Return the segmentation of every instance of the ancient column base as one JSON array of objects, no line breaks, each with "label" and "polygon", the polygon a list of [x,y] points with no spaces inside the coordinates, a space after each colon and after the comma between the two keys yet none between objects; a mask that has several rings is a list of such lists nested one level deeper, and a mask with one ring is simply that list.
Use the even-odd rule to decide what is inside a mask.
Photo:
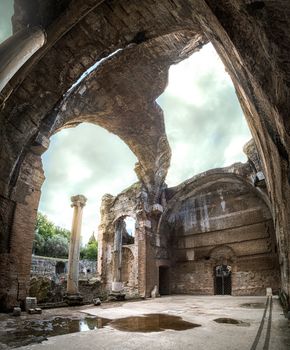
[{"label": "ancient column base", "polygon": [[79,294],[66,294],[64,297],[64,301],[70,306],[72,306],[81,305],[83,301],[83,297],[82,295],[78,293]]}]

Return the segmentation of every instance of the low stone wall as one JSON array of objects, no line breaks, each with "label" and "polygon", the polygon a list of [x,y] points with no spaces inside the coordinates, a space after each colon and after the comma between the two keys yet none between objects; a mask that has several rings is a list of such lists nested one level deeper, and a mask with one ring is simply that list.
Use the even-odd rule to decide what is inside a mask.
[{"label": "low stone wall", "polygon": [[[29,296],[37,298],[39,304],[57,304],[63,302],[63,298],[66,292],[68,260],[64,259],[38,256],[32,256],[31,273]],[[100,283],[96,278],[96,273],[97,265],[96,261],[84,260],[80,260],[79,265],[79,292],[82,294],[84,303],[91,303],[94,298],[103,296]]]},{"label": "low stone wall", "polygon": [[[38,275],[47,276],[52,278],[56,278],[61,275],[65,275],[67,272],[68,259],[54,258],[50,257],[38,256],[32,256],[31,272],[31,276],[40,276]],[[97,262],[89,260],[80,260],[79,264],[79,268],[80,276],[90,278],[96,276],[97,270]]]},{"label": "low stone wall", "polygon": [[[56,304],[63,303],[66,292],[67,280],[63,277],[56,281],[51,278],[47,276],[33,276],[30,281],[30,285],[29,294],[30,297],[36,297],[38,304]],[[103,299],[105,296],[102,290],[102,287],[100,281],[95,279],[89,280],[85,279],[81,279],[79,282],[79,291],[83,298],[83,303],[92,303],[94,298],[99,297]]]}]

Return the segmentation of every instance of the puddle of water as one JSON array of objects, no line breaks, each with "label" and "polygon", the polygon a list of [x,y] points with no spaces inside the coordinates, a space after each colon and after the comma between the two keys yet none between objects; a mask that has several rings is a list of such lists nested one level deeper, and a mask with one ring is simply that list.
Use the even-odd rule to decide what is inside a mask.
[{"label": "puddle of water", "polygon": [[112,327],[121,331],[136,332],[154,332],[163,331],[166,329],[170,329],[178,331],[199,327],[200,325],[184,321],[181,317],[164,314],[148,314],[143,316],[131,317],[124,318],[113,320],[97,317],[86,317],[82,319],[78,318],[59,317],[43,320],[42,319],[26,320],[17,319],[8,321],[5,328],[0,329],[0,349],[7,346],[12,347],[10,348],[28,345],[34,343],[40,343],[49,337],[85,331],[98,329],[110,324]]},{"label": "puddle of water", "polygon": [[32,343],[40,343],[48,337],[91,330],[102,328],[108,324],[111,320],[102,318],[92,317],[87,317],[83,319],[76,318],[54,317],[53,319],[45,320],[18,320],[15,322],[10,322],[7,324],[7,328],[0,331],[0,350],[1,348],[1,343],[13,347],[31,344]]},{"label": "puddle of water", "polygon": [[216,321],[214,322],[225,324],[230,324],[240,326],[250,326],[250,323],[248,323],[243,321],[230,318],[218,318],[213,320]]},{"label": "puddle of water", "polygon": [[246,308],[259,309],[263,309],[265,308],[265,304],[263,303],[243,303],[245,304],[241,304],[240,307]]},{"label": "puddle of water", "polygon": [[167,329],[179,331],[191,329],[201,325],[192,323],[182,320],[182,318],[178,316],[169,315],[165,314],[148,314],[141,316],[137,316],[122,318],[114,320],[109,325],[116,329],[121,331],[134,332],[158,332],[163,331]]}]

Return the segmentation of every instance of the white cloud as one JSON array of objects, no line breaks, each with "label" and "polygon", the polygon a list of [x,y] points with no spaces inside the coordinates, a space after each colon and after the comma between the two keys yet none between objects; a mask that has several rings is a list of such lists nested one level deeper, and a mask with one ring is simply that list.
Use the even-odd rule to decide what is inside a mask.
[{"label": "white cloud", "polygon": [[165,122],[169,142],[172,149],[172,160],[166,181],[169,186],[174,186],[198,173],[214,168],[229,165],[237,161],[246,161],[242,148],[243,144],[251,138],[250,133],[234,90],[232,82],[215,50],[212,45],[208,44],[203,49],[177,65],[171,67],[169,73],[169,84],[164,93],[156,100],[164,110]]},{"label": "white cloud", "polygon": [[90,179],[92,176],[92,169],[87,165],[85,163],[82,159],[80,159],[79,155],[75,154],[74,155],[70,154],[66,160],[67,166],[67,172],[68,176],[67,177],[67,181],[72,185],[76,185],[81,182]]},{"label": "white cloud", "polygon": [[201,106],[208,102],[212,98],[208,94],[207,87],[202,84],[203,80],[207,77],[211,75],[212,83],[221,87],[231,84],[230,78],[226,72],[215,50],[212,45],[207,45],[200,51],[195,53],[189,58],[170,68],[169,79],[169,83],[165,93],[167,96],[172,95],[189,104],[197,106]]},{"label": "white cloud", "polygon": [[238,136],[235,138],[233,138],[224,152],[224,166],[226,166],[230,165],[235,162],[242,161],[240,162],[245,162],[248,160],[247,159],[246,155],[242,152],[241,151],[246,143],[250,139],[244,135],[242,136]]},{"label": "white cloud", "polygon": [[83,212],[83,220],[82,231],[83,241],[87,242],[92,233],[97,231],[100,218],[99,213],[101,202],[101,198],[106,192],[115,195],[138,180],[133,169],[137,159],[129,149],[126,144],[116,136],[97,126],[90,124],[82,124],[76,128],[64,130],[52,137],[49,149],[43,156],[43,161],[46,178],[46,180],[43,186],[40,207],[40,211],[44,212],[50,219],[58,225],[71,230],[72,215],[73,210],[70,206],[70,196],[78,194],[82,194],[86,196],[88,200]]}]

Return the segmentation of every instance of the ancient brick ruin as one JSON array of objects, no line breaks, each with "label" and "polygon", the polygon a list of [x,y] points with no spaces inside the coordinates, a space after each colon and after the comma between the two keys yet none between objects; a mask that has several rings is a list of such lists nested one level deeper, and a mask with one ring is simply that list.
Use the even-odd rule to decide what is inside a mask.
[{"label": "ancient brick ruin", "polygon": [[[211,294],[218,293],[223,272],[230,287],[222,285],[223,290],[236,295],[261,294],[270,285],[275,292],[279,289],[290,299],[290,255],[289,108],[290,63],[289,59],[290,37],[290,4],[282,0],[272,1],[250,0],[175,0],[129,1],[125,0],[95,1],[49,1],[37,0],[33,9],[20,0],[15,0],[14,33],[29,26],[41,26],[46,34],[46,41],[11,78],[0,94],[0,308],[5,311],[22,302],[28,294],[32,245],[36,215],[44,176],[40,157],[49,145],[49,138],[61,129],[87,122],[99,125],[119,136],[139,159],[135,169],[140,181],[116,197],[105,195],[102,206],[102,220],[99,231],[100,249],[98,268],[106,288],[110,289],[113,281],[124,282],[128,293],[149,297],[156,285],[162,293],[178,293]],[[215,169],[196,176],[174,188],[166,188],[165,181],[171,154],[165,130],[163,112],[154,100],[166,89],[169,65],[180,62],[209,42],[213,44],[231,77],[254,140],[244,148],[250,161],[245,165],[237,164],[225,169]],[[128,215],[136,220],[135,240],[122,245],[122,236],[126,237],[123,221]],[[81,75],[98,62],[93,71],[85,76]],[[5,51],[9,53],[10,46],[6,44]]]},{"label": "ancient brick ruin", "polygon": [[[146,193],[140,184],[136,184],[115,197],[104,195],[101,211],[102,220],[99,230],[100,249],[99,254],[99,272],[108,291],[112,290],[112,281],[122,282],[127,295],[140,295],[149,297],[155,285],[161,294],[184,294],[207,295],[220,294],[243,295],[264,295],[268,285],[277,293],[280,287],[279,265],[273,221],[270,210],[265,183],[261,180],[258,184],[256,178],[259,171],[250,160],[245,164],[238,163],[228,168],[214,169],[198,175],[173,188],[163,188],[161,204],[150,206]],[[134,242],[127,244],[126,239],[120,230],[120,224],[127,215],[136,217],[136,230]],[[216,272],[218,266],[230,266],[230,277],[221,283],[228,284],[228,292],[223,290]],[[246,148],[251,158],[255,158],[257,168],[259,166],[259,159],[252,140]],[[145,279],[145,286],[140,284],[140,277]],[[121,239],[120,248],[116,246]],[[146,246],[144,241],[148,237]]]}]

